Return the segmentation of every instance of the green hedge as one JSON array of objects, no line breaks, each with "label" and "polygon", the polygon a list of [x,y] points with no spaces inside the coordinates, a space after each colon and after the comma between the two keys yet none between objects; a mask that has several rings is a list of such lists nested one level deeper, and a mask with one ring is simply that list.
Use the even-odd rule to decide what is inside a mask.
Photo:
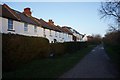
[{"label": "green hedge", "polygon": [[20,64],[20,66],[33,60],[34,59],[40,59],[45,57],[49,57],[51,55],[49,54],[54,54],[55,56],[59,56],[64,54],[67,53],[73,53],[78,50],[83,49],[81,48],[87,47],[87,42],[72,42],[56,43],[49,43],[48,39],[40,37],[28,37],[19,35],[11,34],[3,34],[2,37],[2,51],[3,67],[3,73],[4,71],[15,70]]},{"label": "green hedge", "polygon": [[37,57],[45,57],[49,55],[49,41],[47,39],[40,37],[41,38],[35,37],[27,37],[18,35],[8,34],[9,35],[3,34],[2,37],[2,54],[3,66],[3,70],[15,69],[17,67],[15,66],[22,65],[20,64],[26,63]]},{"label": "green hedge", "polygon": [[51,52],[56,55],[61,55],[67,53],[72,53],[76,52],[76,51],[81,49],[82,48],[87,47],[87,43],[85,42],[66,42],[62,43],[52,43],[50,44],[51,48]]},{"label": "green hedge", "polygon": [[117,64],[119,72],[120,74],[120,31],[115,31],[107,33],[106,33],[105,37],[103,39],[105,49],[108,55],[111,59],[113,63]]}]

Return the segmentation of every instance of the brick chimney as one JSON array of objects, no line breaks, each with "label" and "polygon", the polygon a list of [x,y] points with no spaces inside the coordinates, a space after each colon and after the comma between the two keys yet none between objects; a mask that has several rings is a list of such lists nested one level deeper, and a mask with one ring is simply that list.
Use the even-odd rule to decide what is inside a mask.
[{"label": "brick chimney", "polygon": [[54,25],[54,21],[53,23],[52,19],[49,19],[48,23],[52,25]]},{"label": "brick chimney", "polygon": [[26,15],[31,16],[32,12],[30,10],[32,9],[28,8],[24,8],[24,12],[22,13],[28,14]]}]

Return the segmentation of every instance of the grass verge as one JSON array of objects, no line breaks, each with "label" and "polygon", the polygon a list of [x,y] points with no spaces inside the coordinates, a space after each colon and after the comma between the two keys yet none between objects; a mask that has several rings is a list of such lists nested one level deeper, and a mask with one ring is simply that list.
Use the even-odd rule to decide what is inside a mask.
[{"label": "grass verge", "polygon": [[104,44],[105,50],[110,58],[111,58],[112,62],[116,64],[118,68],[120,74],[120,46],[118,45],[112,45],[108,44],[110,45],[105,44],[105,46]]},{"label": "grass verge", "polygon": [[65,72],[69,70],[78,63],[80,59],[81,59],[94,47],[96,46],[93,45],[91,46],[89,46],[80,50],[75,53],[70,54],[66,54],[62,56],[53,58],[48,58],[39,60],[35,60],[29,63],[24,65],[19,69],[13,72],[7,72],[2,74],[3,78],[3,79],[8,78],[17,78],[24,79],[28,78],[30,79],[35,78],[39,79],[44,78],[58,78],[60,76]]}]

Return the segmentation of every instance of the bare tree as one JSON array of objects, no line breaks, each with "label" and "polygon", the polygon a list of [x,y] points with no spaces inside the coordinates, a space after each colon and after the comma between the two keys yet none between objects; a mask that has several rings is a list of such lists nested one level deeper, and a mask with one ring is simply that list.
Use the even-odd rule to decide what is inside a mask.
[{"label": "bare tree", "polygon": [[[101,9],[99,11],[101,15],[101,18],[111,18],[115,20],[118,26],[118,30],[120,30],[120,1],[118,0],[112,0],[108,2],[102,2],[101,5]],[[114,26],[111,27],[114,28]]]}]

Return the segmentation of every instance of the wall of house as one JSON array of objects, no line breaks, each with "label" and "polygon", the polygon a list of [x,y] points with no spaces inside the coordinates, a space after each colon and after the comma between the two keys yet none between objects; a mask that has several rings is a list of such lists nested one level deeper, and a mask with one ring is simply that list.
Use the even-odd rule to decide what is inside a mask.
[{"label": "wall of house", "polygon": [[58,32],[57,39],[58,37],[58,42],[60,42],[60,32]]},{"label": "wall of house", "polygon": [[[45,37],[44,34],[44,30],[45,30],[45,34],[47,39],[48,39],[50,43],[53,42],[54,42],[55,38],[57,42],[65,42],[72,41],[72,35],[68,35],[67,33],[63,33],[55,31],[47,29],[41,28],[43,27],[37,26],[37,32],[34,31],[34,25],[30,24],[28,24],[28,31],[24,31],[24,22],[21,22],[13,20],[13,29],[16,31],[8,31],[8,19],[6,18],[1,18],[0,16],[0,21],[1,19],[0,24],[2,27],[0,27],[0,32],[5,33],[10,33],[23,35],[30,36]],[[51,35],[50,36],[50,31],[51,31]]]},{"label": "wall of house", "polygon": [[82,41],[83,35],[80,35],[80,41]]},{"label": "wall of house", "polygon": [[[21,35],[26,35],[24,34],[24,23],[21,22],[18,22],[18,21],[13,21],[13,26],[15,31],[15,34],[21,34]],[[7,26],[6,28],[8,28],[8,25]],[[7,23],[8,24],[8,23]]]},{"label": "wall of house", "polygon": [[65,32],[64,37],[64,41],[67,42],[69,41],[68,33],[67,35]]},{"label": "wall of house", "polygon": [[77,41],[82,41],[82,35],[75,33],[72,34],[75,36],[76,36]]},{"label": "wall of house", "polygon": [[34,33],[38,35],[38,37],[44,37],[43,32],[44,29],[40,26],[37,26],[37,33]]},{"label": "wall of house", "polygon": [[76,36],[76,41],[84,41],[82,39],[82,35],[81,35],[77,33],[72,29],[70,29],[73,33],[74,36]]},{"label": "wall of house", "polygon": [[84,36],[82,40],[83,42],[88,41],[87,36]]},{"label": "wall of house", "polygon": [[68,34],[64,33],[64,42],[68,41],[67,40],[67,35]]},{"label": "wall of house", "polygon": [[0,33],[2,33],[2,17],[0,17]]},{"label": "wall of house", "polygon": [[58,40],[56,41],[59,42],[59,32],[55,31],[55,35],[54,39]]},{"label": "wall of house", "polygon": [[54,41],[55,35],[55,31],[51,30],[51,37],[50,35],[51,39],[51,43],[55,42]]},{"label": "wall of house", "polygon": [[63,36],[64,38],[63,33],[51,30],[52,38],[53,43],[55,38],[57,41],[58,42],[63,42]]},{"label": "wall of house", "polygon": [[64,42],[64,36],[62,32],[59,34],[60,42]]},{"label": "wall of house", "polygon": [[2,32],[5,33],[10,33],[8,32],[12,33],[17,34],[30,36],[34,36],[43,37],[43,28],[39,26],[37,26],[37,32],[34,32],[34,25],[28,24],[28,31],[24,31],[24,23],[22,22],[17,21],[13,20],[13,28],[15,31],[16,32],[12,31],[8,31],[8,19],[4,18],[0,18],[1,19],[2,19],[1,23],[0,24],[2,23],[2,27],[0,28],[2,28]]},{"label": "wall of house", "polygon": [[71,41],[72,41],[72,35],[69,34],[68,36],[68,40]]},{"label": "wall of house", "polygon": [[46,37],[49,41],[51,44],[52,41],[52,37],[50,35],[50,30],[49,29],[45,29],[45,33]]},{"label": "wall of house", "polygon": [[[8,19],[4,18],[2,18],[2,33],[9,33],[8,28]],[[12,33],[14,33],[13,31]],[[14,26],[14,25],[13,24],[13,26]]]},{"label": "wall of house", "polygon": [[74,41],[72,39],[74,38],[72,37],[74,36],[70,35],[69,36],[70,41]]}]

